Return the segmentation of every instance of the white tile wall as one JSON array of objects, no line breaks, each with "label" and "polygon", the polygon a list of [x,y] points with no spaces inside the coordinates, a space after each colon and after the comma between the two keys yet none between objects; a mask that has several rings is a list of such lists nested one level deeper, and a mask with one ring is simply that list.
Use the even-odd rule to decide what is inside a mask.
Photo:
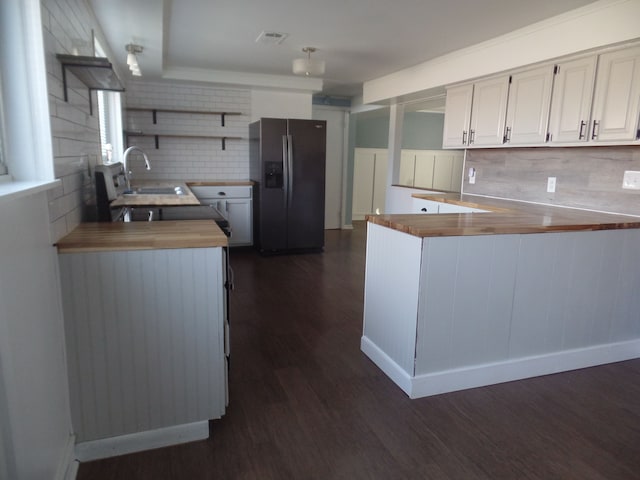
[{"label": "white tile wall", "polygon": [[62,186],[48,193],[52,242],[69,233],[82,219],[86,211],[85,205],[91,201],[93,189],[91,171],[100,157],[99,126],[95,108],[97,101],[93,93],[94,115],[89,115],[89,96],[87,88],[71,74],[67,74],[68,86],[68,102],[64,101],[61,66],[55,55],[59,53],[68,54],[76,52],[81,55],[93,55],[92,30],[98,28],[93,22],[93,17],[83,0],[42,0],[41,5],[45,58],[47,70],[55,177],[62,179]]},{"label": "white tile wall", "polygon": [[226,149],[222,150],[221,140],[159,137],[159,149],[155,148],[154,137],[130,137],[129,144],[141,147],[148,155],[152,167],[150,171],[145,171],[143,162],[130,158],[133,178],[199,180],[245,180],[249,178],[248,126],[251,116],[251,95],[248,89],[192,85],[176,83],[156,83],[137,80],[127,84],[126,101],[128,107],[187,110],[240,112],[241,115],[226,116],[224,128],[218,115],[157,113],[157,124],[153,124],[151,112],[127,111],[126,116],[126,129],[130,131],[141,131],[145,133],[156,133],[242,137],[241,140],[226,140]]}]

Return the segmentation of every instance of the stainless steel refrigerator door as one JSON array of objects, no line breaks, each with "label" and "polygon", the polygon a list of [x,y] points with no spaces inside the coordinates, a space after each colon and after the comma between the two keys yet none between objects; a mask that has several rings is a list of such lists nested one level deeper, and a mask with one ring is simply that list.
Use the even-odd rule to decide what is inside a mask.
[{"label": "stainless steel refrigerator door", "polygon": [[289,192],[287,216],[287,249],[321,249],[324,245],[325,172],[326,142],[326,121],[289,119],[288,124],[288,156]]},{"label": "stainless steel refrigerator door", "polygon": [[[261,177],[260,184],[259,212],[253,212],[259,215],[258,222],[258,243],[263,251],[278,251],[287,249],[287,210],[286,193],[283,184],[287,179],[269,186],[265,179]],[[286,150],[283,150],[283,136],[287,136],[287,119],[261,119],[260,124],[260,152],[261,172],[264,177],[266,173],[266,165],[280,165],[279,171],[283,171],[283,160],[286,160]]]}]

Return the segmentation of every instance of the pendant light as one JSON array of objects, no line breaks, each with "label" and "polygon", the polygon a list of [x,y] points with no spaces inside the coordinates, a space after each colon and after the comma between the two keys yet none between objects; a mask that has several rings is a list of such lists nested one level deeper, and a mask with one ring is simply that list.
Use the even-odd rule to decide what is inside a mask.
[{"label": "pendant light", "polygon": [[127,64],[129,67],[133,76],[142,76],[141,71],[138,63],[136,54],[143,53],[143,47],[139,45],[131,44],[126,44],[125,48],[127,52]]},{"label": "pendant light", "polygon": [[297,58],[293,60],[293,73],[297,75],[314,76],[320,76],[324,74],[325,70],[325,62],[322,60],[311,59],[311,53],[315,52],[317,48],[311,47],[305,47],[301,50],[307,54],[307,58]]}]

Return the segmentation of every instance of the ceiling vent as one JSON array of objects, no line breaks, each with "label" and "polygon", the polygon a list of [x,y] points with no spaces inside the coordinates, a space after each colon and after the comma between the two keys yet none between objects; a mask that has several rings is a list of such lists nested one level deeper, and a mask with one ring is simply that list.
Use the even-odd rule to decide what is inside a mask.
[{"label": "ceiling vent", "polygon": [[282,43],[289,35],[286,33],[270,31],[262,31],[255,41],[257,43],[267,44],[274,45],[278,45]]}]

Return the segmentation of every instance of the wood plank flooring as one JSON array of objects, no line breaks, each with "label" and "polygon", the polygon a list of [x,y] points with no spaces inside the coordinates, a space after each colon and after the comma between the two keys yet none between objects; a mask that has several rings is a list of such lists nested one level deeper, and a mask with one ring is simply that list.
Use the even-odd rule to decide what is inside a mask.
[{"label": "wood plank flooring", "polygon": [[325,253],[319,254],[261,257],[252,251],[231,251],[236,287],[231,300],[231,336],[230,405],[224,418],[212,422],[209,440],[81,464],[77,480],[240,479],[575,479],[640,479],[640,360],[625,362],[410,401],[359,349],[362,324],[365,239],[365,226],[359,222],[353,231],[327,231]]}]

